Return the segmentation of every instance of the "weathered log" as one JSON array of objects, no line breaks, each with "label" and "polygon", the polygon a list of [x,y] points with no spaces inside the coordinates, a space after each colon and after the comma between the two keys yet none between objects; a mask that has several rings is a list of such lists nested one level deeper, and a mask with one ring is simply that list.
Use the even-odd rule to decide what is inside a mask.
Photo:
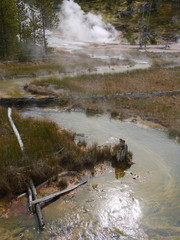
[{"label": "weathered log", "polygon": [[62,195],[64,195],[64,194],[76,189],[77,188],[82,185],[88,182],[86,181],[88,180],[86,180],[82,182],[69,188],[62,191],[60,191],[56,193],[54,193],[50,195],[46,196],[42,198],[36,199],[32,201],[32,204],[36,204],[43,203],[43,205]]},{"label": "weathered log", "polygon": [[33,209],[32,206],[33,208],[32,201],[33,201],[32,196],[32,192],[28,184],[27,183],[28,196],[28,200],[29,210],[31,213]]},{"label": "weathered log", "polygon": [[[40,228],[43,229],[45,224],[44,223],[43,217],[42,214],[41,208],[39,203],[36,203],[35,205],[35,209],[39,224]],[[29,181],[29,185],[31,189],[34,200],[34,201],[37,200],[37,194],[36,189],[32,180],[31,178]],[[33,200],[32,203],[33,205]]]},{"label": "weathered log", "polygon": [[22,152],[22,154],[24,150],[24,146],[20,135],[13,121],[11,116],[12,112],[12,108],[8,108],[8,117],[11,125],[16,136]]},{"label": "weathered log", "polygon": [[117,162],[124,162],[126,159],[128,152],[128,147],[126,143],[125,145],[125,141],[121,139],[120,140],[120,148],[117,150],[116,157]]}]

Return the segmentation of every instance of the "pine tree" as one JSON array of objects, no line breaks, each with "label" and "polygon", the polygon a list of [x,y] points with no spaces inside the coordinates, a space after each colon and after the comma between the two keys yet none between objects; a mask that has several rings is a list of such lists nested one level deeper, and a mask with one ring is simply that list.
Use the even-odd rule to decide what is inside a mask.
[{"label": "pine tree", "polygon": [[19,28],[19,38],[20,42],[22,42],[28,38],[29,36],[28,21],[27,22],[28,18],[28,12],[24,2],[24,0],[15,0],[16,5],[17,9],[18,18]]},{"label": "pine tree", "polygon": [[42,44],[43,37],[41,25],[40,20],[38,16],[38,13],[35,7],[31,4],[29,10],[30,8],[30,20],[29,25],[30,37],[34,44]]},{"label": "pine tree", "polygon": [[47,44],[46,33],[46,29],[56,27],[58,23],[58,19],[57,16],[53,10],[53,5],[51,1],[49,0],[35,0],[34,2],[34,6],[38,9],[39,13],[39,18],[41,25],[43,36],[43,42],[45,54],[47,54]]},{"label": "pine tree", "polygon": [[15,53],[17,48],[18,42],[17,36],[18,32],[18,23],[17,18],[18,20],[17,13],[17,8],[15,4],[14,0],[1,0],[0,3],[0,55],[1,57],[6,58]]}]

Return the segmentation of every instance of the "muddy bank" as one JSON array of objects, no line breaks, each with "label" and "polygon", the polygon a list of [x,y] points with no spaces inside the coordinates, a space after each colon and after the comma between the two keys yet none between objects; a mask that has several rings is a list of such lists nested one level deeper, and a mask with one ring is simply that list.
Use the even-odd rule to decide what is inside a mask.
[{"label": "muddy bank", "polygon": [[[108,168],[109,168],[107,163],[101,163],[97,165],[92,169],[88,170],[87,169],[80,171],[82,172],[72,171],[66,171],[58,173],[57,175],[50,178],[44,182],[39,185],[36,186],[38,197],[39,198],[41,198],[57,192],[61,190],[64,190],[74,186],[75,185],[85,180],[89,181],[88,180],[94,177],[98,177],[102,175],[107,173]],[[0,201],[0,219],[8,219],[13,212],[14,208],[14,207],[19,206],[20,208],[23,204],[23,207],[22,212],[23,210],[25,215],[29,214],[28,215],[32,218],[32,214],[29,212],[28,207],[24,206],[26,204],[24,203],[28,201],[27,191],[15,197],[11,198],[7,196],[3,198],[1,196]],[[54,199],[47,204],[43,205],[43,208],[47,206],[51,203],[58,200],[59,198],[64,199],[64,197],[72,197],[76,194],[82,191],[83,187],[81,187],[74,190],[64,194],[61,196]],[[124,175],[127,168],[123,170],[122,168],[118,168],[115,164],[115,172],[122,176],[123,175]],[[95,189],[99,186],[95,185],[88,185],[88,189]],[[132,178],[137,175],[132,174]]]}]

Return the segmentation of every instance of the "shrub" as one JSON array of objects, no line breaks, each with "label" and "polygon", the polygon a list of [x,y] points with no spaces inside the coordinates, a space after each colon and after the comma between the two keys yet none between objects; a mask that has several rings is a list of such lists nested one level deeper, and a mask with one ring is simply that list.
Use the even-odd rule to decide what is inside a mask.
[{"label": "shrub", "polygon": [[66,179],[64,178],[63,178],[58,182],[57,186],[61,189],[63,189],[67,188],[68,184]]},{"label": "shrub", "polygon": [[150,39],[150,43],[153,45],[156,45],[157,43],[157,41],[155,37],[151,37]]}]

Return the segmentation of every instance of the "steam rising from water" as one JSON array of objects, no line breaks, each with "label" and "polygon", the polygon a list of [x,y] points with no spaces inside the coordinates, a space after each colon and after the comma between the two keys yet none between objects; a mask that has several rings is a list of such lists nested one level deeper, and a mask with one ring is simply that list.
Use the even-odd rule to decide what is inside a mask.
[{"label": "steam rising from water", "polygon": [[69,44],[73,42],[91,42],[106,43],[111,42],[117,38],[118,33],[112,25],[108,23],[104,23],[101,16],[90,13],[86,13],[82,10],[80,6],[72,0],[64,0],[61,6],[60,20],[60,24],[57,32],[55,33],[50,33],[48,39],[49,45],[55,47],[59,47],[63,42],[63,38]]}]

